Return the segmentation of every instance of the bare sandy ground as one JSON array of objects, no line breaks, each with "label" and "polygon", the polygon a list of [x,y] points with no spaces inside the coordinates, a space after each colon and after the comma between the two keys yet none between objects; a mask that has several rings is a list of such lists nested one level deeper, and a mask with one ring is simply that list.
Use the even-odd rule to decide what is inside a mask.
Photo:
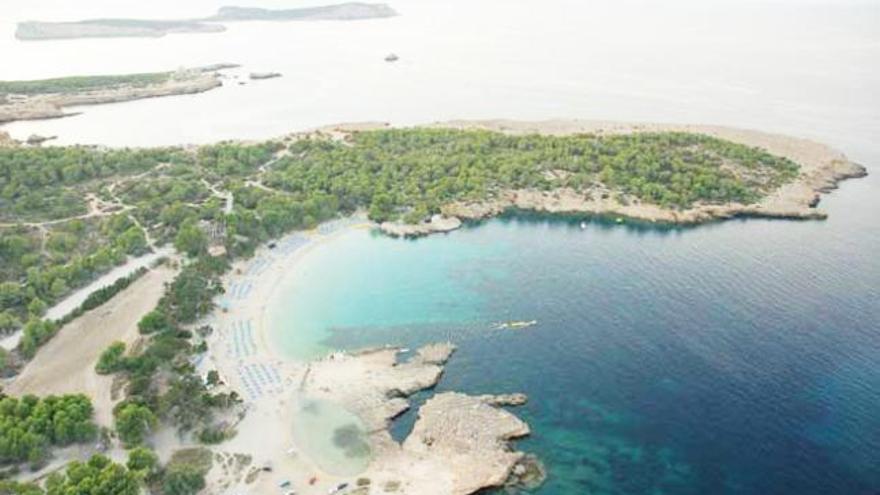
[{"label": "bare sandy ground", "polygon": [[114,341],[122,341],[130,344],[138,338],[137,321],[156,306],[164,290],[164,285],[174,279],[177,270],[163,266],[151,270],[103,305],[86,313],[61,328],[55,336],[39,350],[34,358],[4,391],[17,396],[28,394],[43,395],[53,394],[84,393],[93,399],[96,421],[100,425],[112,427],[112,409],[111,390],[112,378],[95,374],[94,367],[101,352]]}]

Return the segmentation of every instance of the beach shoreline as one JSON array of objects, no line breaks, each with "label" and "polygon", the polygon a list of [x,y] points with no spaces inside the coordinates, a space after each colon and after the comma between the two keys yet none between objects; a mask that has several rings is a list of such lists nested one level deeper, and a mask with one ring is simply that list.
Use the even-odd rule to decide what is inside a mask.
[{"label": "beach shoreline", "polygon": [[[471,396],[453,392],[438,393],[420,413],[414,434],[401,444],[394,441],[389,430],[392,420],[410,408],[409,395],[435,386],[442,377],[444,365],[456,348],[450,343],[429,344],[417,350],[409,360],[399,361],[400,348],[387,346],[353,351],[334,351],[322,356],[294,357],[284,352],[273,334],[271,307],[276,304],[289,275],[315,250],[354,229],[377,228],[361,214],[323,224],[312,231],[291,233],[259,248],[251,259],[237,262],[223,280],[228,292],[219,298],[217,309],[200,324],[212,325],[207,357],[197,365],[200,375],[216,369],[225,385],[242,393],[246,414],[236,426],[237,435],[213,449],[228,459],[244,453],[253,459],[249,483],[247,471],[235,474],[211,472],[208,489],[221,493],[267,493],[286,482],[300,494],[326,493],[340,483],[371,483],[373,491],[391,487],[399,493],[426,495],[465,495],[490,486],[502,486],[517,472],[523,472],[534,458],[511,448],[508,442],[530,434],[528,425],[502,407],[523,405],[527,399],[523,394]],[[364,470],[353,476],[337,466],[331,469],[320,451],[328,445],[302,445],[292,427],[316,400],[355,415],[362,423],[361,434],[372,452]],[[352,428],[349,423],[334,426],[333,446],[340,429]],[[469,446],[466,452],[458,451],[464,443]],[[271,471],[260,470],[259,466],[271,466]]]},{"label": "beach shoreline", "polygon": [[[314,485],[302,486],[300,493],[324,493],[340,480],[323,471],[298,448],[295,456],[288,454],[294,443],[292,425],[297,402],[296,389],[307,369],[307,363],[286,354],[277,347],[276,336],[271,335],[269,307],[290,273],[310,252],[350,229],[371,226],[363,217],[337,220],[342,227],[326,234],[321,233],[321,228],[290,233],[272,242],[275,247],[260,246],[250,260],[237,260],[222,280],[227,292],[219,298],[218,307],[201,323],[211,325],[214,330],[208,338],[208,354],[198,367],[201,375],[212,369],[218,371],[223,382],[230,388],[239,392],[246,404],[246,415],[236,427],[237,435],[215,448],[231,455],[242,453],[253,456],[255,465],[271,463],[275,472],[288,473],[283,480],[271,473],[256,476],[252,486],[243,476],[233,477],[212,473],[209,477],[209,487],[226,490],[236,487],[261,493],[277,489],[277,484],[289,478],[298,478],[297,483],[314,476],[319,480]],[[258,374],[269,377],[272,386],[266,387],[255,378]]]}]

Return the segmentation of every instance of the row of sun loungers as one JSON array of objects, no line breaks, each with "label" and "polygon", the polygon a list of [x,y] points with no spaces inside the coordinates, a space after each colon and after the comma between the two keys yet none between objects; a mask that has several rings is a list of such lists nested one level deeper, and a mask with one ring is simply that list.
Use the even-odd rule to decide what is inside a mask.
[{"label": "row of sun loungers", "polygon": [[228,335],[229,340],[227,343],[230,355],[238,360],[254,354],[257,350],[253,338],[253,331],[251,321],[246,321],[236,321],[232,323],[231,331]]},{"label": "row of sun loungers", "polygon": [[302,235],[296,234],[286,238],[277,244],[276,250],[285,255],[290,254],[309,243],[309,239]]},{"label": "row of sun loungers", "polygon": [[236,299],[241,300],[246,298],[252,288],[253,284],[253,281],[243,280],[245,281],[233,282],[231,283],[227,292],[227,298]]},{"label": "row of sun loungers", "polygon": [[251,261],[245,271],[245,276],[256,276],[262,274],[265,270],[271,263],[271,258],[265,257],[258,257]]},{"label": "row of sun loungers", "polygon": [[318,226],[317,231],[323,235],[327,235],[342,229],[363,221],[362,219],[354,218],[344,218],[327,222],[326,222]]},{"label": "row of sun loungers", "polygon": [[[240,280],[231,282],[227,291],[223,307],[229,310],[230,300],[242,300],[247,298],[253,286],[253,281],[243,278]],[[251,261],[245,269],[243,275],[244,277],[252,277],[259,276],[269,268],[273,260],[271,256],[260,256]],[[294,235],[286,238],[277,245],[277,250],[284,255],[290,254],[309,243],[309,239],[301,235]]]},{"label": "row of sun loungers", "polygon": [[281,377],[276,367],[260,363],[258,364],[251,364],[239,367],[238,371],[240,380],[243,385],[245,394],[252,400],[259,398],[265,393],[275,393],[279,391],[281,387]]}]

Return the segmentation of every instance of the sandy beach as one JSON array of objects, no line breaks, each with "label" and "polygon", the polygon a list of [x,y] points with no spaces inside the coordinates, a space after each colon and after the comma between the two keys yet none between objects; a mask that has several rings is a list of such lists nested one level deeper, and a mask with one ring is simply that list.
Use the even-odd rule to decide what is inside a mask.
[{"label": "sandy beach", "polygon": [[[308,253],[349,228],[370,228],[371,224],[361,216],[323,224],[313,231],[290,234],[275,242],[275,248],[261,247],[252,259],[236,262],[224,281],[227,292],[218,302],[218,309],[205,322],[215,328],[208,340],[209,352],[198,368],[203,373],[215,368],[225,383],[241,394],[246,404],[247,414],[237,428],[237,435],[216,449],[230,454],[244,454],[253,457],[248,469],[225,472],[212,471],[209,480],[211,493],[267,493],[278,490],[277,485],[289,480],[300,493],[323,493],[343,480],[322,471],[316,464],[296,449],[297,455],[287,453],[293,446],[292,430],[295,389],[308,365],[281,355],[268,332],[267,306],[288,274]],[[272,472],[259,471],[256,466],[272,465]],[[318,477],[314,485],[308,485],[308,479]]]},{"label": "sandy beach", "polygon": [[[224,382],[242,394],[247,415],[236,425],[237,435],[214,449],[223,459],[248,459],[247,466],[224,466],[209,473],[209,493],[269,493],[282,487],[300,494],[325,493],[344,482],[355,488],[345,493],[400,493],[424,495],[468,494],[487,486],[501,486],[527,456],[510,448],[509,441],[529,434],[528,425],[500,406],[523,404],[526,396],[472,396],[454,393],[439,394],[421,413],[413,434],[402,445],[393,440],[388,429],[392,420],[410,407],[408,395],[434,386],[441,378],[444,364],[453,354],[455,345],[444,343],[425,346],[405,361],[400,361],[400,349],[387,347],[351,352],[335,352],[311,362],[300,362],[280,353],[270,332],[268,305],[277,304],[276,293],[293,269],[313,250],[350,229],[372,228],[376,226],[360,215],[323,224],[314,231],[293,233],[259,249],[251,260],[236,263],[224,282],[228,291],[218,302],[218,309],[204,322],[215,328],[208,340],[209,353],[198,367],[201,374],[216,368]],[[351,454],[339,434],[348,430],[370,453],[367,457]],[[163,441],[159,452],[167,452],[174,442]]]}]

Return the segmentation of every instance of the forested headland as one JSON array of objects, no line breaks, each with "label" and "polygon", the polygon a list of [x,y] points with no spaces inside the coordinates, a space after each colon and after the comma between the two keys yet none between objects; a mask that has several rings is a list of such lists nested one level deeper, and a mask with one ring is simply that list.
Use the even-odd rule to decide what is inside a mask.
[{"label": "forested headland", "polygon": [[[154,244],[175,243],[180,250],[195,256],[212,244],[222,244],[229,256],[246,255],[265,240],[364,208],[373,220],[421,221],[450,202],[487,200],[501,191],[522,189],[596,191],[677,210],[699,204],[752,203],[797,175],[799,167],[791,161],[751,147],[701,135],[681,133],[652,133],[606,136],[511,136],[493,132],[434,129],[404,129],[356,132],[345,141],[318,134],[289,140],[247,144],[230,142],[196,148],[104,149],[85,147],[0,148],[0,330],[14,330],[41,316],[46,308],[131,255],[143,253]],[[233,209],[226,210],[229,195]]]}]

